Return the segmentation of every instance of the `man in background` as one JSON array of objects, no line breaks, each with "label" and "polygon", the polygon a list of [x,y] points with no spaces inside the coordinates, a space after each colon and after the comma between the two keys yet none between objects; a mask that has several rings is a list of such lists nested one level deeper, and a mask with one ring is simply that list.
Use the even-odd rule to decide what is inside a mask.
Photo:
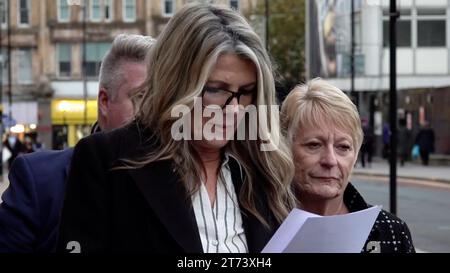
[{"label": "man in background", "polygon": [[[9,174],[10,185],[3,195],[3,201],[0,205],[0,252],[53,252],[56,246],[59,218],[63,202],[67,176],[72,156],[73,149],[67,149],[62,151],[47,151],[20,156],[14,161]],[[136,90],[144,81],[147,75],[146,56],[154,42],[152,38],[139,35],[129,35],[121,34],[114,39],[110,50],[103,59],[99,75],[98,110],[98,120],[93,127],[93,132],[105,131],[106,132],[124,125],[131,121],[134,115],[134,109],[131,97]]]}]

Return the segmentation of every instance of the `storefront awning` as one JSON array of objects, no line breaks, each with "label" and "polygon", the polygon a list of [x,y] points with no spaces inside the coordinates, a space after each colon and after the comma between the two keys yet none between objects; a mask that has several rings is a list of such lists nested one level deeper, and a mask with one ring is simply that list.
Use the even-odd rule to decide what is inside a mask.
[{"label": "storefront awning", "polygon": [[[85,124],[90,124],[94,123],[97,119],[97,100],[87,100],[87,108],[85,108],[85,102],[84,100],[68,100],[58,99],[52,101],[51,106],[52,125],[62,125]],[[85,119],[85,109],[87,118]]]}]

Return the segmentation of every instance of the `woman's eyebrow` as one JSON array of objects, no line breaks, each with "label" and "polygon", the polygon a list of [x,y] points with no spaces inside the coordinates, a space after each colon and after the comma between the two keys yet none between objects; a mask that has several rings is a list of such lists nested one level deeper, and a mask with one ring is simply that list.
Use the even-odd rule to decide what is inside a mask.
[{"label": "woman's eyebrow", "polygon": [[[208,83],[206,84],[219,84],[226,88],[230,88],[230,84],[226,82],[219,80],[210,80],[206,82]],[[251,87],[257,84],[256,82],[257,81],[242,85],[238,88],[244,88]]]}]

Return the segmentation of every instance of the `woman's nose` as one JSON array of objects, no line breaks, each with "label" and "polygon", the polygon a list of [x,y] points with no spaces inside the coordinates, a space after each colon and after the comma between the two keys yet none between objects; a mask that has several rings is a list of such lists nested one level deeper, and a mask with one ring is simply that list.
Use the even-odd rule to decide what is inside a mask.
[{"label": "woman's nose", "polygon": [[334,147],[331,147],[327,146],[324,150],[322,154],[321,160],[321,164],[327,167],[332,167],[337,165],[337,159]]}]

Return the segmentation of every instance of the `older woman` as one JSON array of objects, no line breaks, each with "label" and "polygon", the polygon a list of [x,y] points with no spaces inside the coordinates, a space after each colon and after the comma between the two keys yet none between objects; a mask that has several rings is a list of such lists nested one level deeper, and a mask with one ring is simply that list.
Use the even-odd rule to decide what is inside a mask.
[{"label": "older woman", "polygon": [[[370,207],[354,187],[348,180],[357,159],[363,138],[360,118],[357,109],[347,95],[337,88],[320,79],[314,79],[308,83],[294,88],[285,100],[282,106],[282,125],[293,150],[295,169],[295,176],[294,181],[300,206],[304,210],[321,215],[333,215],[344,214],[361,210]],[[415,252],[407,225],[400,219],[386,211],[382,210],[377,219],[362,251],[367,252]]]},{"label": "older woman", "polygon": [[[288,147],[273,134],[267,132],[262,139],[238,139],[222,137],[242,131],[230,120],[242,120],[241,106],[275,105],[275,89],[270,59],[259,37],[240,14],[228,8],[204,4],[188,4],[170,19],[148,56],[149,73],[140,93],[142,97],[134,123],[107,134],[96,134],[84,139],[75,147],[62,216],[58,249],[62,251],[73,250],[80,252],[156,252],[163,253],[258,252],[262,249],[295,202],[290,186],[294,169]],[[211,118],[201,112],[214,109],[226,118],[225,123],[216,122],[217,115]],[[260,145],[263,141],[280,143],[273,150],[262,151]],[[279,131],[278,121],[262,127],[260,131],[268,130]],[[188,113],[180,118],[172,116],[175,110],[187,108]],[[257,111],[261,121],[269,120],[273,113]],[[216,133],[213,137],[200,135],[209,128]],[[191,122],[183,123],[186,127],[177,127],[180,121],[191,120],[195,128],[189,128]]]}]

